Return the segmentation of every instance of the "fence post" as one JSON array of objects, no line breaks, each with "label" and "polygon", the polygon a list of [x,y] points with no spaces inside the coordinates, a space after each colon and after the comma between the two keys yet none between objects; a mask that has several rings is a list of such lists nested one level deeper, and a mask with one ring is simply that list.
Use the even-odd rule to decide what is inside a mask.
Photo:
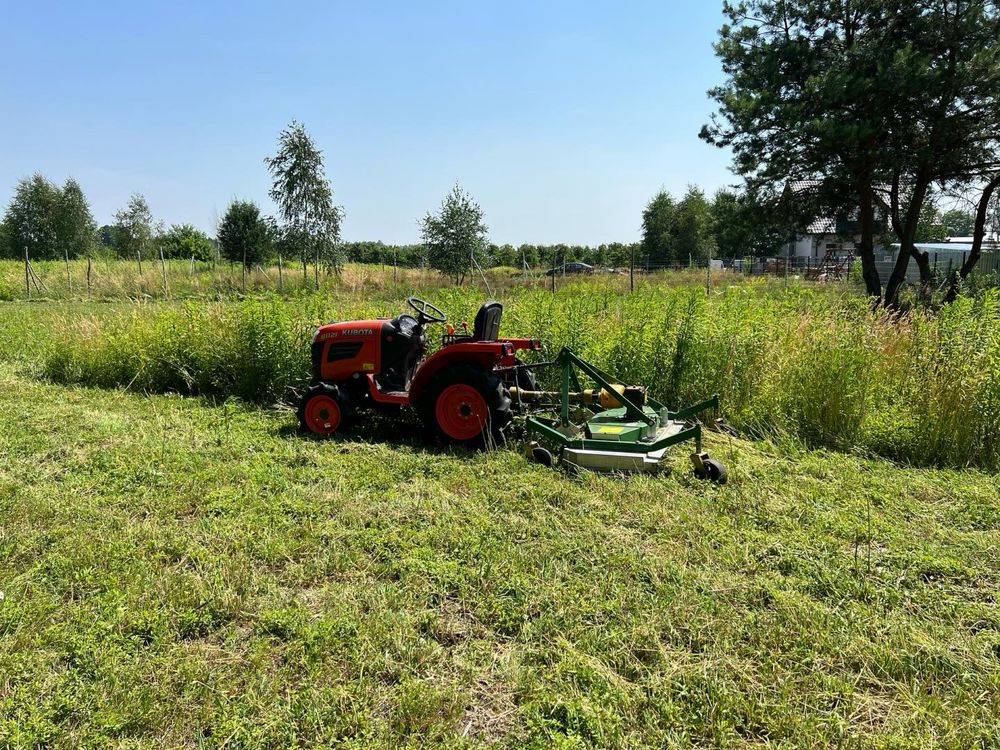
[{"label": "fence post", "polygon": [[87,289],[88,299],[92,298],[91,297],[91,277],[92,265],[91,258],[88,254],[87,261]]},{"label": "fence post", "polygon": [[630,285],[630,293],[634,292],[634,265],[635,243],[633,243],[631,248],[630,259],[629,277]]},{"label": "fence post", "polygon": [[67,276],[67,284],[70,294],[72,294],[72,282],[68,254],[68,247],[64,247],[64,257]]},{"label": "fence post", "polygon": [[279,286],[279,292],[283,291],[283,278],[282,261],[282,257],[280,253],[278,255],[278,264]]},{"label": "fence post", "polygon": [[30,301],[31,296],[30,287],[29,264],[29,253],[27,247],[25,247],[24,256],[25,281],[25,285],[27,297]]},{"label": "fence post", "polygon": [[159,253],[161,264],[161,272],[163,287],[164,295],[167,296],[168,294],[167,279],[165,263],[162,246],[162,244],[159,249]]},{"label": "fence post", "polygon": [[244,246],[243,252],[241,268],[241,284],[242,292],[245,296],[246,290],[246,251]]},{"label": "fence post", "polygon": [[319,247],[317,244],[315,251],[315,255],[314,276],[316,289],[319,290],[320,286],[319,275],[319,262],[320,260]]}]

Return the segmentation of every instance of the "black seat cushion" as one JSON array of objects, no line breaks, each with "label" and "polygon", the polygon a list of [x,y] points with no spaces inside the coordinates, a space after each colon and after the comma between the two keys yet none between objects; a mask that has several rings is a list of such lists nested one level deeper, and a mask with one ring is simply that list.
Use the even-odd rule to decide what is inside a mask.
[{"label": "black seat cushion", "polygon": [[475,317],[473,335],[473,341],[496,341],[498,337],[503,308],[502,304],[494,300],[487,300],[480,308]]}]

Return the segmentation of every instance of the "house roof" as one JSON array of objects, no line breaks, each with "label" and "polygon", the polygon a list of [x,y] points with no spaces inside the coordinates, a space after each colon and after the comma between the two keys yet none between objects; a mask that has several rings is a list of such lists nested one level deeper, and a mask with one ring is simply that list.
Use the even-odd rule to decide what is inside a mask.
[{"label": "house roof", "polygon": [[790,181],[786,183],[786,188],[794,193],[800,193],[814,190],[819,187],[822,183],[820,180],[801,180],[797,181]]},{"label": "house roof", "polygon": [[[951,241],[942,243],[934,242],[915,242],[913,246],[919,250],[940,253],[954,253],[954,254],[971,252],[973,242],[955,242]],[[1000,248],[995,244],[987,241],[982,244],[981,252],[991,252]],[[901,247],[899,243],[895,243],[890,246],[897,250]]]},{"label": "house roof", "polygon": [[[837,220],[833,217],[825,217],[821,216],[816,218],[805,227],[804,233],[814,235],[832,235],[837,234]],[[791,180],[786,183],[786,190],[795,196],[818,190],[823,183],[823,180]],[[888,211],[891,198],[891,185],[884,183],[875,183],[873,187],[875,199],[882,211]],[[852,218],[856,218],[857,210],[855,211]]]},{"label": "house roof", "polygon": [[[800,180],[788,181],[785,188],[796,194],[817,190],[823,184],[823,180]],[[872,187],[877,198],[887,204],[890,199],[892,187],[890,183],[874,183]]]},{"label": "house roof", "polygon": [[805,230],[807,234],[815,234],[819,235],[828,234],[837,234],[836,221],[832,218],[818,218],[808,225]]}]

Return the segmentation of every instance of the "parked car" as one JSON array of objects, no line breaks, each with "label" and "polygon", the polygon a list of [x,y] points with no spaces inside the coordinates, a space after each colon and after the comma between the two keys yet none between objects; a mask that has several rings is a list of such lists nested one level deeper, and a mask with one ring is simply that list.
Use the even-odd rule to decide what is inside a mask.
[{"label": "parked car", "polygon": [[581,262],[569,262],[557,267],[548,269],[545,273],[546,276],[551,276],[557,274],[566,274],[593,273],[594,269],[591,265]]}]

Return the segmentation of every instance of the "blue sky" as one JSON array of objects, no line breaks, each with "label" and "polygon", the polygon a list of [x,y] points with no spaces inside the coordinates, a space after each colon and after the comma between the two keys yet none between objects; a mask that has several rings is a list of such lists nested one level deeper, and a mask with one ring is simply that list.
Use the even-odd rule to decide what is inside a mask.
[{"label": "blue sky", "polygon": [[7,3],[0,33],[0,203],[6,206],[18,178],[38,171],[59,182],[71,175],[80,181],[101,224],[136,191],[145,194],[156,217],[168,223],[189,222],[210,232],[232,197],[251,198],[271,212],[264,158],[273,153],[278,132],[293,118],[302,121],[323,150],[337,202],[346,208],[345,240],[417,241],[419,217],[436,206],[457,179],[483,206],[493,242],[592,243],[637,239],[642,207],[661,186],[679,194],[692,182],[710,191],[737,181],[728,170],[729,156],[696,138],[713,107],[705,92],[722,77],[711,47],[722,20],[720,2],[334,2],[269,3],[250,0],[238,3],[184,2]]}]

